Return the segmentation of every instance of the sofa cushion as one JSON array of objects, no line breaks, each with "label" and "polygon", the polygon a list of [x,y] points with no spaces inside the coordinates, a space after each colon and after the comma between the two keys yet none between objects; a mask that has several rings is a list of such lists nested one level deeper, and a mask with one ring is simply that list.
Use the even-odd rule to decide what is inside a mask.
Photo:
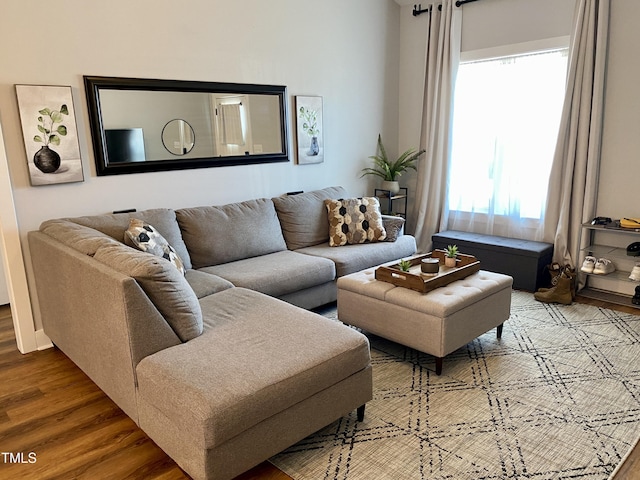
[{"label": "sofa cushion", "polygon": [[198,299],[214,294],[226,289],[235,287],[232,283],[218,276],[198,270],[191,269],[186,271],[185,278],[193,290]]},{"label": "sofa cushion", "polygon": [[185,342],[199,336],[203,330],[203,323],[201,307],[194,292],[183,275],[172,265],[164,259],[148,253],[139,251],[123,244],[101,246],[94,255],[95,259],[122,273],[135,279],[181,340]]},{"label": "sofa cushion", "polygon": [[125,232],[125,244],[136,248],[140,250],[163,258],[172,264],[183,274],[186,272],[182,261],[176,251],[158,231],[151,225],[139,219],[131,218],[129,227]]},{"label": "sofa cushion", "polygon": [[76,250],[86,255],[93,256],[100,246],[121,244],[117,240],[95,229],[69,221],[61,219],[44,221],[40,227],[40,231]]},{"label": "sofa cushion", "polygon": [[364,244],[348,245],[338,248],[332,247],[327,243],[297,250],[297,252],[326,258],[332,260],[336,266],[336,273],[338,277],[395,260],[415,254],[416,250],[416,246],[415,237],[408,235],[403,235],[398,238],[396,242],[380,242]]},{"label": "sofa cushion", "polygon": [[186,269],[192,268],[189,253],[182,237],[176,218],[175,211],[168,209],[161,208],[159,209],[152,209],[136,212],[77,217],[66,219],[75,223],[95,229],[123,243],[125,242],[125,232],[129,226],[130,218],[136,218],[142,220],[155,227],[157,230],[172,246],[180,257]]},{"label": "sofa cushion", "polygon": [[336,278],[335,264],[330,260],[323,258],[306,255],[286,250],[278,252],[201,269],[202,271],[214,274],[229,281],[238,287],[243,287],[277,297],[332,281]]},{"label": "sofa cushion", "polygon": [[343,198],[347,196],[346,190],[342,187],[337,186],[300,194],[277,197],[272,199],[276,209],[277,213],[288,248],[292,250],[327,242],[329,238],[329,226],[324,199]]},{"label": "sofa cushion", "polygon": [[377,197],[361,197],[363,198],[339,199],[328,199],[324,201],[328,213],[329,229],[329,245],[334,246],[342,246],[348,244],[357,244],[380,241],[386,239],[386,233],[382,221],[379,202]]},{"label": "sofa cushion", "polygon": [[361,371],[370,365],[369,343],[364,335],[340,323],[251,290],[235,287],[201,300],[206,325],[203,335],[187,343],[165,349],[143,359],[137,366],[140,396],[209,449],[219,445],[261,422]]},{"label": "sofa cushion", "polygon": [[225,205],[188,208],[177,210],[176,214],[183,238],[189,250],[193,268],[199,269],[203,267],[231,262],[242,259],[286,250],[286,246],[272,200],[266,199],[257,199],[244,202]]}]

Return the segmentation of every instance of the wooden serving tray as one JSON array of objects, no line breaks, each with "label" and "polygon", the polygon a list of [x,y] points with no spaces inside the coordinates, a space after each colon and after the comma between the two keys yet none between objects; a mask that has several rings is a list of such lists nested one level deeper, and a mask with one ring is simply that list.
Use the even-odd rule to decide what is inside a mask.
[{"label": "wooden serving tray", "polygon": [[[412,264],[408,273],[400,270],[399,264],[378,267],[375,272],[375,278],[378,280],[388,282],[400,287],[409,288],[424,293],[466,277],[480,270],[480,263],[473,255],[458,254],[457,257],[456,267],[445,267],[444,260],[446,253],[444,250],[434,250],[433,252],[408,259]],[[428,257],[438,258],[440,262],[439,274],[425,274],[421,272],[421,260]]]}]

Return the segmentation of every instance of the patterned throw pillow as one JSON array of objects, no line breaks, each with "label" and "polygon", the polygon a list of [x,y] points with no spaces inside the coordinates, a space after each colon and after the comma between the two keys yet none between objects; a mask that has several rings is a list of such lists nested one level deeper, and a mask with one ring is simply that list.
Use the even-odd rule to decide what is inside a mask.
[{"label": "patterned throw pillow", "polygon": [[139,219],[131,218],[129,227],[125,232],[125,243],[140,250],[166,259],[172,263],[182,274],[185,274],[185,269],[181,259],[174,249],[160,233],[152,226]]},{"label": "patterned throw pillow", "polygon": [[385,240],[386,232],[382,222],[379,203],[377,197],[363,197],[361,198],[343,199],[333,200],[329,199],[324,201],[328,211],[329,227],[329,240],[330,246],[340,246],[348,244],[358,244]]}]

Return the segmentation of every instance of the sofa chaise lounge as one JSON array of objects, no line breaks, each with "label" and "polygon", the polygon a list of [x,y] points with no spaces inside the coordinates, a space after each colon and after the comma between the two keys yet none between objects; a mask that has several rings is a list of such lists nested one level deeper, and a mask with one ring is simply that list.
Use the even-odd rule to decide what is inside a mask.
[{"label": "sofa chaise lounge", "polygon": [[[369,342],[360,332],[306,310],[336,299],[336,279],[340,276],[415,253],[415,239],[400,232],[396,241],[329,247],[326,199],[347,197],[341,186],[296,195],[253,200],[223,206],[152,210],[47,221],[28,235],[40,314],[47,336],[194,479],[230,479],[353,410],[363,416],[365,403],[373,397]],[[124,244],[133,218],[152,228],[168,242],[184,268],[184,273],[165,259]]]}]

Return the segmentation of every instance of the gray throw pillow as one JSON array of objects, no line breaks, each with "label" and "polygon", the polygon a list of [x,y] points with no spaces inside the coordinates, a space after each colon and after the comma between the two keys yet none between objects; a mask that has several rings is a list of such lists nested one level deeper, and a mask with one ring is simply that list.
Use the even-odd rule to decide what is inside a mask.
[{"label": "gray throw pillow", "polygon": [[385,241],[391,242],[395,242],[400,234],[405,223],[405,219],[401,217],[384,215],[382,217],[383,224],[387,235]]}]

